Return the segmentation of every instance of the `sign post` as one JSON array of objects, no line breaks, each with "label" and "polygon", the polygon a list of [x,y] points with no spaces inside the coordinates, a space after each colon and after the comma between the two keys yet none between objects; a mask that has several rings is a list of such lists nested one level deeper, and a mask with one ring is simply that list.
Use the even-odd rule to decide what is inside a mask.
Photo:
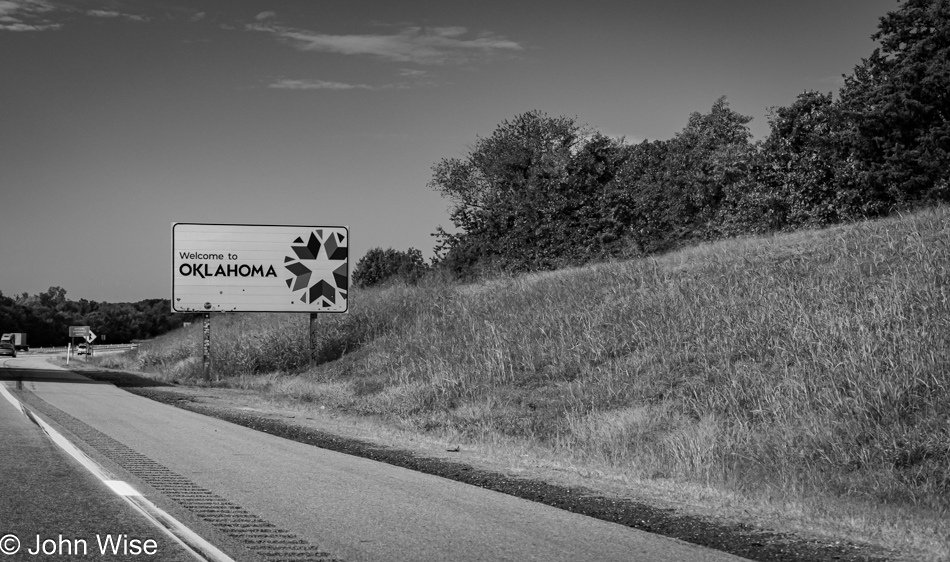
[{"label": "sign post", "polygon": [[308,365],[309,369],[313,368],[315,364],[315,354],[317,346],[317,333],[316,329],[319,313],[312,312],[314,313],[310,313],[309,322],[309,344]]},{"label": "sign post", "polygon": [[[69,326],[68,331],[70,339],[70,350],[75,347],[75,338],[81,338],[85,339],[91,332],[90,326]],[[68,351],[67,358],[68,363],[68,357],[69,353]]]},{"label": "sign post", "polygon": [[87,362],[89,356],[93,355],[93,349],[92,342],[97,338],[96,334],[89,330],[88,334],[85,338],[87,342],[88,346],[86,358]]},{"label": "sign post", "polygon": [[211,382],[211,317],[210,313],[203,313],[203,342],[202,346],[203,352],[203,364],[204,376],[207,381]]}]

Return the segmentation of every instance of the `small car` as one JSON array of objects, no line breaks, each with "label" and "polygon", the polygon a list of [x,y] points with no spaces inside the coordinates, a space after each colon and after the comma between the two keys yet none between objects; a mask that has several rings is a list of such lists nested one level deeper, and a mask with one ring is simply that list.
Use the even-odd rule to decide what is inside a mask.
[{"label": "small car", "polygon": [[0,356],[5,356],[3,355],[9,356],[15,358],[17,353],[15,347],[12,343],[6,342],[0,342]]},{"label": "small car", "polygon": [[77,352],[76,350],[77,355],[83,355],[88,354],[88,347],[87,343],[81,343],[77,345]]}]

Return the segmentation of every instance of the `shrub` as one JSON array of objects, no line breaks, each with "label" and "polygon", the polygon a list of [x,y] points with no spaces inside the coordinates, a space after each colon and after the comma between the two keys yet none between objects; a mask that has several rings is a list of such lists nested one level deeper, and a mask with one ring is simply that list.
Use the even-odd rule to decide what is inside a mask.
[{"label": "shrub", "polygon": [[353,273],[353,281],[356,286],[367,288],[396,280],[412,284],[416,283],[429,269],[423,260],[421,251],[411,247],[405,252],[398,251],[391,248],[384,250],[378,247],[369,250],[357,263]]}]

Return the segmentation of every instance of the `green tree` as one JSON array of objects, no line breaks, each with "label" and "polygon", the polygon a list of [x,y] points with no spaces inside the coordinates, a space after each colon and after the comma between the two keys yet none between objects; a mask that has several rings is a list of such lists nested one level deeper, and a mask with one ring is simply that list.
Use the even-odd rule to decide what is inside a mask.
[{"label": "green tree", "polygon": [[619,186],[621,205],[627,215],[625,219],[628,225],[626,236],[630,237],[642,253],[650,253],[664,250],[670,245],[677,222],[673,215],[676,207],[669,181],[670,169],[669,161],[670,141],[644,141],[626,148],[626,156],[622,165],[618,171],[615,181]]},{"label": "green tree", "polygon": [[623,141],[595,133],[578,146],[573,152],[568,167],[566,177],[559,183],[559,198],[547,210],[546,222],[551,226],[551,260],[547,266],[553,267],[563,263],[582,263],[594,259],[628,254],[629,247],[628,232],[632,215],[628,193],[617,177],[629,154]]},{"label": "green tree", "polygon": [[478,139],[469,154],[462,158],[443,159],[433,167],[433,176],[428,186],[451,200],[450,218],[459,232],[451,235],[440,227],[435,234],[439,240],[436,253],[442,264],[460,275],[468,274],[478,267],[493,266],[516,270],[538,268],[549,260],[549,216],[563,198],[560,185],[567,176],[573,152],[588,132],[572,119],[564,117],[552,118],[536,110],[503,122],[489,137]]},{"label": "green tree", "polygon": [[747,125],[752,119],[730,109],[727,99],[723,96],[718,99],[707,114],[692,113],[685,128],[671,140],[669,158],[671,190],[676,203],[675,217],[683,227],[698,234],[706,229],[708,221],[716,214],[727,186],[740,178],[744,173],[743,158],[747,154],[751,133]]},{"label": "green tree", "polygon": [[51,308],[55,308],[63,306],[67,302],[66,295],[66,290],[61,287],[54,286],[49,288],[46,292],[38,295],[40,305]]},{"label": "green tree", "polygon": [[872,37],[881,45],[847,77],[841,92],[841,102],[850,124],[849,140],[858,168],[857,173],[869,196],[865,207],[868,214],[880,214],[892,207],[905,207],[919,201],[950,200],[950,67],[950,0],[907,0],[896,10],[882,17],[877,31]]},{"label": "green tree", "polygon": [[186,315],[171,315],[169,299],[150,299],[134,303],[100,303],[83,299],[77,302],[66,299],[66,290],[60,287],[50,287],[46,292],[31,296],[27,292],[17,296],[15,301],[0,294],[0,332],[28,332],[31,347],[63,345],[68,341],[68,325],[88,325],[98,334],[108,334],[108,343],[124,343],[134,339],[150,338],[181,326]]},{"label": "green tree", "polygon": [[757,213],[763,220],[757,225],[752,225],[752,231],[827,225],[851,218],[859,212],[860,204],[855,205],[848,173],[848,149],[844,140],[845,124],[840,108],[831,95],[807,90],[798,96],[791,106],[770,109],[769,121],[771,133],[762,145],[763,160],[757,184],[761,189],[747,192],[743,210],[753,215]]},{"label": "green tree", "polygon": [[357,263],[354,269],[353,276],[354,284],[360,287],[371,287],[394,281],[399,281],[407,283],[416,283],[428,270],[428,266],[425,264],[420,250],[412,248],[405,252],[398,251],[391,248],[384,250],[377,247],[369,250]]},{"label": "green tree", "polygon": [[631,148],[618,175],[618,180],[628,192],[629,236],[646,253],[662,251],[680,246],[694,239],[720,236],[721,209],[728,194],[736,192],[739,184],[744,183],[756,148],[750,143],[751,133],[746,125],[752,120],[730,109],[726,97],[721,97],[713,105],[709,113],[692,112],[685,128],[668,141],[645,141]]}]

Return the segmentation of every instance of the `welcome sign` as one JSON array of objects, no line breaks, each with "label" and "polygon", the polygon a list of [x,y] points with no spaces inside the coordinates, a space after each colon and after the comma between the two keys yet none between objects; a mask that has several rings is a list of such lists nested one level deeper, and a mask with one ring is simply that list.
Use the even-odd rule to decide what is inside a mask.
[{"label": "welcome sign", "polygon": [[343,226],[310,226],[174,223],[172,227],[172,291],[171,306],[173,312],[347,312],[349,228]]}]

